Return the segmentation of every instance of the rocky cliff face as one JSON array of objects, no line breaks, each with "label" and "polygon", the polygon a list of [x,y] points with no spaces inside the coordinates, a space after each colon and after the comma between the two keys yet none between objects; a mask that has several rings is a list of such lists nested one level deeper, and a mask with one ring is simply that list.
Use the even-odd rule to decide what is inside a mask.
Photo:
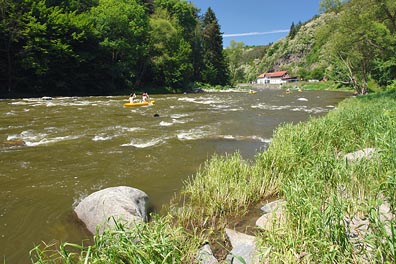
[{"label": "rocky cliff face", "polygon": [[[255,81],[257,76],[264,72],[271,71],[288,70],[293,75],[297,75],[300,69],[311,71],[317,68],[326,69],[325,63],[322,59],[324,52],[321,48],[326,41],[327,36],[322,33],[324,27],[328,26],[335,17],[335,13],[326,13],[315,17],[300,26],[296,33],[292,38],[290,35],[268,46],[254,47],[244,49],[242,58],[250,58],[249,61],[244,60],[239,63],[237,71],[242,72],[245,80],[237,80],[237,82],[249,81]],[[266,52],[260,54],[258,50]],[[257,55],[255,58],[251,58],[252,55]]]},{"label": "rocky cliff face", "polygon": [[268,53],[262,59],[260,64],[264,68],[270,68],[277,70],[287,69],[294,72],[298,66],[302,67],[306,67],[311,70],[320,64],[321,45],[318,41],[317,37],[320,33],[320,30],[334,18],[334,14],[327,13],[316,17],[301,26],[294,38],[286,37],[273,44],[270,49],[272,51]]}]

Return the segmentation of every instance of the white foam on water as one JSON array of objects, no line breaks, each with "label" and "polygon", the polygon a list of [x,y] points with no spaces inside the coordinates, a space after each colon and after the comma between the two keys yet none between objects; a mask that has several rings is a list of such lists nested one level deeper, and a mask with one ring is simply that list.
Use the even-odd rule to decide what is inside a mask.
[{"label": "white foam on water", "polygon": [[56,104],[51,101],[45,104],[47,105],[45,106],[50,107],[57,106],[57,104]]},{"label": "white foam on water", "polygon": [[28,130],[20,133],[19,135],[17,134],[8,135],[6,140],[14,140],[16,139],[23,140],[27,146],[37,146],[47,144],[57,143],[58,142],[68,140],[72,140],[80,138],[81,136],[74,135],[51,137],[46,133],[38,133],[32,130]]},{"label": "white foam on water", "polygon": [[241,107],[237,108],[235,108],[227,109],[225,110],[233,112],[241,111],[244,109]]},{"label": "white foam on water", "polygon": [[204,137],[205,136],[201,135],[191,132],[184,132],[177,134],[177,138],[180,140],[196,140],[204,138]]},{"label": "white foam on water", "polygon": [[273,140],[271,139],[266,139],[259,136],[254,135],[250,136],[243,136],[225,135],[220,135],[219,138],[221,138],[231,140],[238,140],[243,141],[241,140],[248,141],[256,141],[264,143],[269,143]]},{"label": "white foam on water", "polygon": [[138,127],[130,127],[118,126],[114,126],[116,127],[111,127],[113,128],[117,131],[126,132],[132,132],[145,130],[144,128]]},{"label": "white foam on water", "polygon": [[174,123],[167,122],[163,121],[161,121],[159,125],[162,126],[172,126]]},{"label": "white foam on water", "polygon": [[176,123],[179,124],[184,124],[188,122],[184,120],[182,120],[184,121],[176,119],[172,119],[173,123],[176,124]]},{"label": "white foam on water", "polygon": [[300,107],[295,107],[290,109],[290,111],[297,112],[305,112],[306,110],[306,106],[298,106]]},{"label": "white foam on water", "polygon": [[16,105],[28,105],[31,103],[23,101],[19,101],[17,102],[12,102],[9,104]]},{"label": "white foam on water", "polygon": [[311,113],[315,113],[315,114],[319,113],[328,112],[328,109],[325,109],[320,107],[316,107],[314,108],[306,109],[306,112]]},{"label": "white foam on water", "polygon": [[264,104],[260,103],[261,104],[253,105],[250,107],[253,108],[265,110],[270,110],[274,111],[279,110],[289,110],[294,112],[298,112],[315,113],[321,113],[326,112],[329,110],[319,107],[308,108],[307,106],[297,106],[299,107],[287,105],[283,106],[276,106]]},{"label": "white foam on water", "polygon": [[218,104],[214,106],[214,109],[223,110],[227,110],[228,111],[230,106],[228,105],[224,105]]},{"label": "white foam on water", "polygon": [[115,137],[113,136],[94,136],[92,139],[92,141],[105,141],[110,140]]},{"label": "white foam on water", "polygon": [[23,126],[8,126],[6,127],[0,127],[0,131],[5,130],[19,128],[23,128]]},{"label": "white foam on water", "polygon": [[8,135],[7,137],[7,141],[13,140],[15,139],[19,139],[21,138],[17,136],[19,135],[13,134],[12,135]]},{"label": "white foam on water", "polygon": [[269,143],[273,140],[271,138],[269,139],[258,136],[250,136],[251,139],[264,143]]},{"label": "white foam on water", "polygon": [[289,105],[280,106],[268,105],[264,103],[258,103],[260,104],[252,105],[251,108],[253,108],[265,110],[275,110],[273,111],[280,110],[286,110],[291,108],[291,106]]},{"label": "white foam on water", "polygon": [[296,112],[299,112],[314,113],[314,114],[326,112],[329,110],[320,107],[308,108],[305,106],[299,106],[301,107],[296,107],[289,110]]},{"label": "white foam on water", "polygon": [[192,102],[192,103],[208,105],[213,104],[217,104],[224,103],[224,101],[216,99],[217,98],[207,97],[191,98],[187,97],[183,97],[178,99],[179,101]]},{"label": "white foam on water", "polygon": [[148,139],[150,140],[142,139],[133,139],[130,143],[126,144],[122,144],[121,146],[125,147],[129,147],[144,148],[152,147],[153,146],[164,143],[164,140],[161,138],[155,138],[153,139]]},{"label": "white foam on water", "polygon": [[301,101],[308,101],[308,99],[304,98],[300,97],[302,98],[299,98],[296,100]]},{"label": "white foam on water", "polygon": [[81,136],[62,136],[64,137],[47,138],[49,139],[45,138],[35,142],[31,142],[31,141],[24,140],[27,146],[36,146],[46,144],[56,143],[62,141],[69,140],[73,140],[78,138]]},{"label": "white foam on water", "polygon": [[197,99],[195,98],[181,97],[183,98],[178,98],[178,101],[192,102],[196,102]]},{"label": "white foam on water", "polygon": [[104,101],[94,101],[82,100],[78,98],[74,97],[61,97],[59,98],[55,98],[51,100],[45,100],[38,98],[26,98],[22,99],[22,101],[11,102],[10,104],[15,105],[29,105],[34,107],[39,106],[45,106],[49,107],[58,106],[88,106],[101,104],[105,105],[109,105],[111,101],[115,101],[114,100]]},{"label": "white foam on water", "polygon": [[93,141],[105,141],[110,140],[117,137],[124,135],[126,133],[133,132],[137,131],[144,130],[143,128],[135,127],[112,126],[111,126],[104,129],[104,132],[99,133],[92,138]]},{"label": "white foam on water", "polygon": [[174,114],[170,116],[172,117],[171,118],[175,119],[184,118],[182,117],[187,117],[190,115],[186,114]]},{"label": "white foam on water", "polygon": [[205,127],[200,127],[188,130],[189,131],[182,131],[177,134],[177,138],[180,140],[200,140],[198,139],[208,138],[216,134],[212,131],[214,129],[208,126],[203,126]]},{"label": "white foam on water", "polygon": [[14,116],[17,114],[15,112],[11,110],[12,111],[10,111],[4,114],[7,116]]}]

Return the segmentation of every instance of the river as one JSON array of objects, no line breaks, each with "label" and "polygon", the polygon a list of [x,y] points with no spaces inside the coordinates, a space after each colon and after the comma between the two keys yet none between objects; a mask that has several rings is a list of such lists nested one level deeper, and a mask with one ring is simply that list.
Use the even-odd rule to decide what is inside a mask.
[{"label": "river", "polygon": [[[89,235],[73,215],[73,206],[84,197],[93,192],[111,186],[127,185],[143,190],[149,195],[153,208],[157,210],[178,192],[186,179],[194,174],[203,163],[215,153],[219,154],[239,152],[245,159],[251,159],[259,151],[264,151],[270,142],[274,129],[283,123],[294,123],[307,120],[312,116],[320,116],[335,108],[338,102],[351,95],[343,92],[307,91],[286,94],[280,90],[260,90],[255,94],[249,94],[245,91],[212,92],[195,94],[155,95],[150,96],[157,102],[153,106],[130,108],[122,107],[127,97],[62,97],[45,100],[39,98],[0,100],[0,161],[0,256],[8,263],[29,263],[29,250],[43,241],[47,243],[68,241],[80,244]],[[12,146],[6,142],[23,140],[26,146]]]}]

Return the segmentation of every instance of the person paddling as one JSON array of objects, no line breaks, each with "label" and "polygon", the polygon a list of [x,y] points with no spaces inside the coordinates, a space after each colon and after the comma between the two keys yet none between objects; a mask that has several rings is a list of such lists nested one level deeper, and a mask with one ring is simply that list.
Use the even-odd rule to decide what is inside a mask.
[{"label": "person paddling", "polygon": [[132,103],[133,103],[135,98],[136,98],[136,94],[134,92],[133,94],[131,93],[129,98],[129,102]]},{"label": "person paddling", "polygon": [[142,98],[143,102],[148,102],[149,101],[149,97],[147,93],[148,92],[144,92],[142,95]]}]

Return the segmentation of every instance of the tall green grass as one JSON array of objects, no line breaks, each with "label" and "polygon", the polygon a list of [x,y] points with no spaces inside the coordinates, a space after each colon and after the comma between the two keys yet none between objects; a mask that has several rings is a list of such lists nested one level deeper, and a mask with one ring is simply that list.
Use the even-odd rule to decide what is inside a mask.
[{"label": "tall green grass", "polygon": [[[395,139],[396,103],[392,96],[387,95],[382,97],[370,96],[351,99],[340,104],[338,110],[333,111],[325,117],[294,126],[286,125],[277,130],[269,150],[259,155],[256,160],[261,166],[276,172],[277,175],[283,175],[279,178],[280,192],[287,202],[286,213],[288,220],[282,228],[260,234],[262,248],[272,247],[269,257],[274,263],[314,262],[329,263],[382,263],[395,261],[395,251],[394,218],[387,223],[379,220],[378,207],[386,199],[394,209],[395,203],[395,181],[396,177],[395,162]],[[354,217],[370,220],[369,228],[360,241],[363,245],[357,246],[350,237],[350,226],[346,223]],[[376,156],[369,160],[365,159],[352,163],[347,163],[343,158],[343,154],[369,147],[374,148],[378,151]],[[392,226],[390,235],[384,231],[384,225]]]},{"label": "tall green grass", "polygon": [[221,156],[215,155],[199,170],[195,176],[186,181],[179,198],[183,202],[177,204],[181,205],[178,211],[177,217],[183,226],[198,227],[215,227],[217,222],[224,222],[226,217],[239,216],[243,216],[248,210],[251,205],[257,202],[266,196],[270,196],[276,194],[276,183],[271,179],[271,175],[257,167],[251,165],[242,159],[239,153],[235,153],[231,155]]},{"label": "tall green grass", "polygon": [[86,246],[68,243],[61,244],[59,248],[55,248],[51,245],[44,247],[38,246],[30,252],[32,263],[107,263],[163,263],[192,263],[195,258],[196,250],[199,246],[199,241],[197,236],[193,236],[180,227],[176,227],[171,224],[171,217],[166,217],[160,218],[157,216],[150,224],[146,223],[141,223],[131,228],[127,228],[119,222],[114,230],[106,230],[102,235],[96,234],[92,245]]}]

